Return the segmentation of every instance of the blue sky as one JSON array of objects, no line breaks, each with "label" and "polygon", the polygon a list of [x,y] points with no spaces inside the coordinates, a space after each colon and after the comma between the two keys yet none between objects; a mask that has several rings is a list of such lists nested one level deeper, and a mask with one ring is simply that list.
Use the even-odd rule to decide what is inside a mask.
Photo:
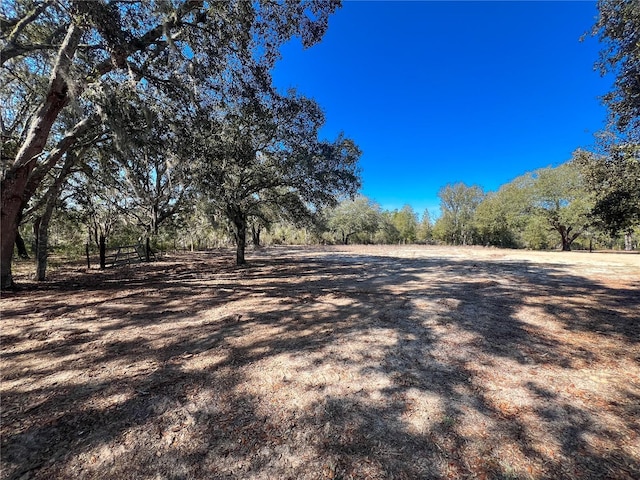
[{"label": "blue sky", "polygon": [[362,193],[391,210],[409,203],[419,214],[427,207],[434,216],[439,214],[437,192],[441,186],[460,181],[492,190],[528,171],[565,162],[576,148],[593,145],[593,134],[603,127],[606,113],[599,100],[612,84],[592,69],[600,48],[597,39],[589,37],[580,43],[580,37],[592,27],[597,12],[595,2],[438,2],[370,2],[346,1],[330,20],[329,28],[322,42],[304,51],[297,40],[283,46],[282,57],[273,72],[276,85],[283,90],[292,87],[321,104],[328,120],[322,134],[332,139],[342,130],[360,146],[363,183]]}]

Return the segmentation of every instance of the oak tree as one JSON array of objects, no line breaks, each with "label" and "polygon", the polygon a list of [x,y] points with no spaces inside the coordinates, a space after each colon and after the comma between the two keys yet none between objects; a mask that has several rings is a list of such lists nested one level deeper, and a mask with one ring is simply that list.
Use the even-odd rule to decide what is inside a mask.
[{"label": "oak tree", "polygon": [[366,234],[371,235],[379,228],[381,221],[381,212],[379,206],[366,197],[360,196],[353,199],[346,199],[329,212],[328,224],[328,228],[337,235],[341,243],[347,245],[351,238],[359,234]]},{"label": "oak tree", "polygon": [[354,195],[360,185],[357,162],[361,153],[354,142],[341,135],[334,141],[319,140],[318,134],[325,117],[316,103],[292,92],[285,96],[272,91],[246,92],[246,96],[237,96],[232,103],[225,103],[222,109],[209,112],[209,118],[199,122],[206,128],[198,133],[194,153],[198,160],[199,188],[218,213],[229,221],[237,248],[236,261],[238,265],[245,263],[245,246],[251,218],[261,217],[266,208],[295,223],[310,219],[318,210],[335,205],[340,197]]}]

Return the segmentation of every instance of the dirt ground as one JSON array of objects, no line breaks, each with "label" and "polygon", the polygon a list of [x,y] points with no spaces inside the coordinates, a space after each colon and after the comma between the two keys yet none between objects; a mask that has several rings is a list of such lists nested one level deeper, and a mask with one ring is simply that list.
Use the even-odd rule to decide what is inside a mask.
[{"label": "dirt ground", "polygon": [[1,479],[411,479],[448,478],[491,479],[640,479],[640,254],[533,252],[478,248],[358,247],[271,248],[249,253],[247,266],[235,268],[231,251],[173,254],[158,262],[101,271],[75,265],[56,269],[50,282],[39,286],[18,277],[26,288],[1,298]]}]

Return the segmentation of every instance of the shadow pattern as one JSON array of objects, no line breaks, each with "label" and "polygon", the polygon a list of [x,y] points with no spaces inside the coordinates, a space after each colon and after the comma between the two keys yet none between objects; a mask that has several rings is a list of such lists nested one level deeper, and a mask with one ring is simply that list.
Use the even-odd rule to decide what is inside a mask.
[{"label": "shadow pattern", "polygon": [[640,296],[636,290],[614,288],[568,271],[565,265],[434,257],[406,258],[337,253],[332,250],[269,250],[256,253],[247,267],[235,268],[230,253],[197,254],[105,273],[82,274],[2,298],[2,479],[70,478],[292,478],[496,478],[640,478]]}]

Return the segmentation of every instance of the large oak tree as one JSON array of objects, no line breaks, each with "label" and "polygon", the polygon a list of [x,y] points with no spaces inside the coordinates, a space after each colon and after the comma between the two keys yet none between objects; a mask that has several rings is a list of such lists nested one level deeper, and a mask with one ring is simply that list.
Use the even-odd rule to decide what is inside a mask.
[{"label": "large oak tree", "polygon": [[245,263],[245,247],[250,218],[263,216],[265,208],[295,223],[312,218],[315,213],[328,206],[332,206],[342,197],[355,194],[360,185],[357,162],[361,153],[354,142],[341,135],[333,141],[320,140],[318,134],[324,122],[323,113],[315,102],[290,92],[285,97],[272,90],[258,92],[250,91],[244,98],[236,97],[233,104],[225,104],[217,111],[209,112],[209,118],[199,123],[208,127],[201,130],[195,138],[194,153],[199,163],[200,190],[213,206],[214,214],[229,221],[237,248],[236,261],[238,265]]}]

